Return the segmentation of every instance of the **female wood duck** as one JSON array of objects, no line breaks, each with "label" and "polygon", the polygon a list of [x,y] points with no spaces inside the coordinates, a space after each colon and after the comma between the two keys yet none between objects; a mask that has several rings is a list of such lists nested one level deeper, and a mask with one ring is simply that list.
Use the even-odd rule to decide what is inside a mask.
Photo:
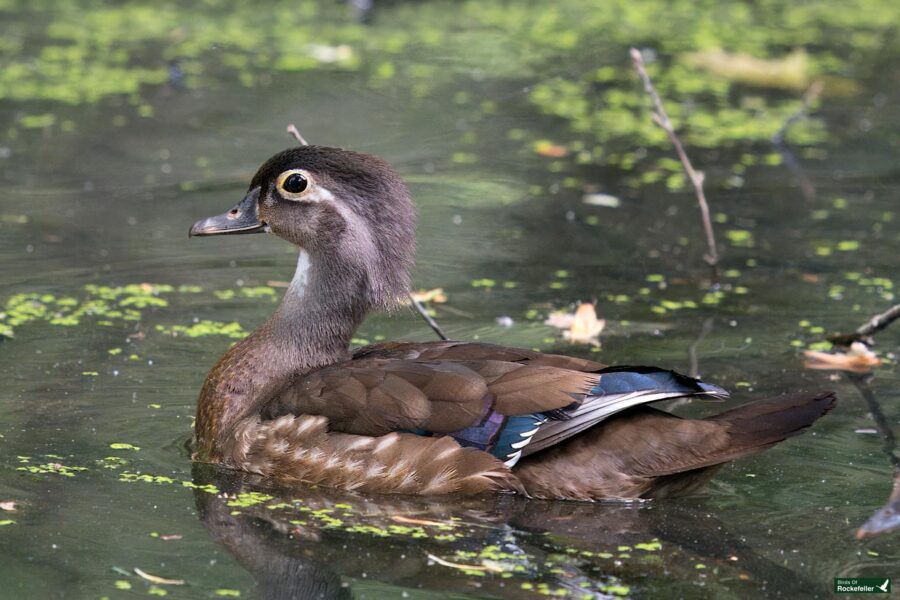
[{"label": "female wood duck", "polygon": [[722,389],[661,368],[609,366],[583,359],[488,344],[452,341],[384,343],[350,350],[351,336],[369,311],[394,308],[408,292],[415,244],[415,211],[406,185],[388,163],[374,156],[330,147],[304,146],[278,153],[261,166],[242,201],[225,214],[195,222],[190,236],[270,232],[300,247],[297,269],[280,306],[264,324],[231,348],[210,372],[200,393],[196,422],[196,459],[262,475],[284,484],[303,482],[354,490],[416,494],[477,493],[496,489],[550,499],[650,498],[689,492],[708,480],[721,464],[765,449],[804,430],[834,405],[834,394],[793,394],[747,404],[702,420],[684,419],[646,406],[651,402],[685,396],[726,397]]}]

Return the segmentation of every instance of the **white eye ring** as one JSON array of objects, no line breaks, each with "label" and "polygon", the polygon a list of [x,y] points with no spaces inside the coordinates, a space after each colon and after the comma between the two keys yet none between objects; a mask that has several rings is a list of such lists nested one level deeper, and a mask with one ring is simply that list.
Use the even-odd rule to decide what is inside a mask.
[{"label": "white eye ring", "polygon": [[308,171],[301,169],[291,169],[280,174],[276,181],[276,187],[279,194],[285,199],[296,201],[304,199],[315,186],[314,180]]}]

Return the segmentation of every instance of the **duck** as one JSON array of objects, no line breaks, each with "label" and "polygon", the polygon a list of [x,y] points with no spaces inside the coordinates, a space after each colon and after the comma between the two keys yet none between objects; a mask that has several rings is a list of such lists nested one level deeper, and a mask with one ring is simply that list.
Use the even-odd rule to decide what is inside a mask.
[{"label": "duck", "polygon": [[470,341],[392,341],[351,349],[352,335],[370,312],[395,310],[410,291],[415,249],[416,213],[408,186],[387,161],[369,154],[328,146],[302,145],[275,154],[259,167],[241,201],[227,212],[194,222],[188,236],[271,233],[298,249],[296,271],[274,313],[249,335],[232,346],[210,371],[200,391],[194,428],[194,460],[252,474],[279,486],[324,486],[365,493],[435,495],[504,492],[551,500],[637,500],[689,494],[702,486],[727,462],[762,451],[805,430],[836,404],[833,392],[797,392],[747,403],[701,419],[683,418],[649,405],[673,398],[723,399],[729,394],[720,387],[660,367],[609,365],[578,357]]}]

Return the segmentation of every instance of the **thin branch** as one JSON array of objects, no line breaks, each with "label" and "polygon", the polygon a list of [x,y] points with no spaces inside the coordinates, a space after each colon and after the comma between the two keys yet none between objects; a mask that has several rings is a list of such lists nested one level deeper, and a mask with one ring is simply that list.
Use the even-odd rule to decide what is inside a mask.
[{"label": "thin branch", "polygon": [[900,303],[892,307],[883,313],[874,316],[866,323],[858,328],[855,332],[857,336],[864,337],[870,336],[884,329],[900,317]]},{"label": "thin branch", "polygon": [[428,313],[422,304],[416,299],[411,292],[408,296],[411,303],[426,322],[437,335],[443,340],[447,340],[449,339],[436,322]]},{"label": "thin branch", "polygon": [[[427,312],[420,302],[410,293],[408,296],[411,303],[433,331],[436,333],[441,340],[447,340],[449,339],[437,323]],[[301,144],[305,146],[309,144],[302,135],[294,124],[290,123],[286,128],[287,133],[295,138]]]},{"label": "thin branch", "polygon": [[855,330],[855,332],[850,334],[836,334],[828,337],[829,341],[837,345],[848,346],[856,341],[864,341],[871,345],[871,340],[866,340],[875,334],[885,329],[895,321],[900,319],[900,303],[893,306],[884,312],[873,316],[865,323]]},{"label": "thin branch", "polygon": [[301,134],[294,124],[292,123],[287,126],[286,130],[288,134],[292,136],[302,145],[310,145]]},{"label": "thin branch", "polygon": [[707,252],[704,256],[704,260],[713,268],[714,278],[717,278],[718,256],[709,208],[703,189],[704,175],[694,169],[679,138],[675,132],[661,99],[656,90],[646,70],[640,51],[632,47],[630,52],[634,67],[642,79],[645,90],[651,98],[654,106],[653,119],[667,134],[675,149],[686,173],[694,188],[700,209],[707,242]]}]

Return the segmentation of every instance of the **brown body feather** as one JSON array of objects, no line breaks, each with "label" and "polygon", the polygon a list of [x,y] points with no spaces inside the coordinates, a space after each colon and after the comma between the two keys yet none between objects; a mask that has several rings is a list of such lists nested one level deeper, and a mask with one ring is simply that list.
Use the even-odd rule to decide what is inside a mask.
[{"label": "brown body feather", "polygon": [[468,494],[502,490],[524,492],[518,480],[502,462],[485,452],[462,447],[450,437],[425,438],[412,434],[391,433],[375,437],[340,433],[328,430],[328,418],[306,415],[297,417],[285,415],[270,421],[245,421],[238,426],[232,447],[225,451],[230,463],[239,469],[277,479],[283,482],[318,484],[350,490],[428,495],[457,493]]}]

